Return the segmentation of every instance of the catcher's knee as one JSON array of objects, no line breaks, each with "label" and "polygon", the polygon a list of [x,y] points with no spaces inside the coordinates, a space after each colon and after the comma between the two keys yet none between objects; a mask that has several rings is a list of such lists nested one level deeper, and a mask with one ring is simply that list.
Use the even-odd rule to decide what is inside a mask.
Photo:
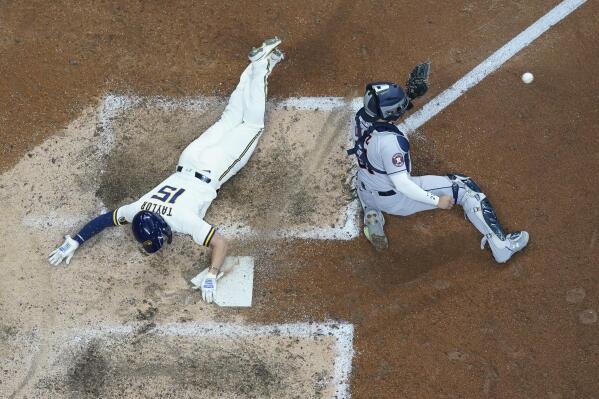
[{"label": "catcher's knee", "polygon": [[464,206],[464,202],[468,196],[472,196],[478,193],[482,195],[482,191],[476,182],[469,177],[464,175],[458,174],[447,174],[452,186],[452,192],[455,203],[457,203]]},{"label": "catcher's knee", "polygon": [[464,186],[477,193],[482,193],[482,191],[476,182],[469,177],[464,175],[458,174],[447,174],[448,178],[452,181],[452,186]]}]

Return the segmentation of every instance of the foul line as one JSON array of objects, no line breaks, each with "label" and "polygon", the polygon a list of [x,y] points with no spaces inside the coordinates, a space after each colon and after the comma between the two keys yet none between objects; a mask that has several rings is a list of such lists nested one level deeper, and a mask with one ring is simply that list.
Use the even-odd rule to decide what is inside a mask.
[{"label": "foul line", "polygon": [[401,130],[407,133],[413,132],[444,109],[468,90],[477,84],[525,47],[530,44],[550,28],[559,22],[586,2],[588,0],[565,0],[554,8],[498,50],[449,88],[430,101],[398,126]]}]

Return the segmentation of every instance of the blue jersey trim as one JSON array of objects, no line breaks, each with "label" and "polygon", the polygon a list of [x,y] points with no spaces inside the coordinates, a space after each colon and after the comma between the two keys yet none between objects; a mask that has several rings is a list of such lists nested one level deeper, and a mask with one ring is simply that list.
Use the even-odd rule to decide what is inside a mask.
[{"label": "blue jersey trim", "polygon": [[410,147],[409,142],[403,135],[402,133],[401,133],[396,136],[399,145],[402,150],[403,151],[407,153],[408,152]]}]

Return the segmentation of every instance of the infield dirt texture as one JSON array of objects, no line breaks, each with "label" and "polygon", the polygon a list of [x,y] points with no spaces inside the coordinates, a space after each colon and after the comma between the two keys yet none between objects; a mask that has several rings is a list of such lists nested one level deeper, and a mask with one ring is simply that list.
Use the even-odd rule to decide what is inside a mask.
[{"label": "infield dirt texture", "polygon": [[[343,225],[352,194],[346,180],[348,165],[343,146],[351,110],[275,109],[289,97],[340,97],[350,103],[370,80],[404,80],[417,62],[432,61],[431,89],[415,108],[428,102],[559,3],[555,1],[306,1],[296,2],[150,2],[112,1],[0,2],[0,212],[4,234],[0,248],[0,398],[188,397],[193,398],[423,398],[596,398],[599,391],[599,273],[599,176],[599,75],[599,2],[590,0],[412,134],[414,174],[464,173],[473,177],[488,194],[507,230],[526,229],[531,233],[531,245],[506,265],[496,265],[488,251],[479,250],[479,235],[458,210],[386,219],[390,250],[378,254],[362,236],[350,239],[267,238],[276,229],[336,228]],[[260,232],[233,238],[230,255],[255,257],[254,305],[249,309],[228,309],[205,305],[187,281],[209,262],[205,252],[183,238],[155,257],[141,257],[127,228],[109,230],[77,252],[69,267],[51,268],[46,255],[89,218],[153,187],[172,169],[184,144],[216,119],[245,66],[247,50],[272,35],[281,35],[286,57],[269,79],[269,130],[245,169],[225,186],[209,216],[235,230],[236,220]],[[106,135],[100,109],[109,95],[131,98],[217,99],[203,112],[159,108],[149,101],[114,116],[112,137]],[[527,70],[535,75],[534,83],[524,86],[519,77]]]}]

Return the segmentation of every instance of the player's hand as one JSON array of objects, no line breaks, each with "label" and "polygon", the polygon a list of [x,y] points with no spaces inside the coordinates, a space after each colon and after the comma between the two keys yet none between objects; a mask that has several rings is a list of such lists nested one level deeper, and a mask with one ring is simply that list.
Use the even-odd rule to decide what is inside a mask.
[{"label": "player's hand", "polygon": [[64,243],[50,254],[48,258],[50,264],[54,266],[58,266],[66,258],[66,264],[68,265],[77,248],[79,247],[79,243],[66,234]]},{"label": "player's hand", "polygon": [[217,275],[209,272],[207,273],[202,282],[201,287],[202,295],[202,299],[208,303],[212,303],[215,298],[217,282]]},{"label": "player's hand", "polygon": [[440,196],[438,204],[438,208],[448,210],[452,208],[455,203],[453,197],[449,196]]}]

